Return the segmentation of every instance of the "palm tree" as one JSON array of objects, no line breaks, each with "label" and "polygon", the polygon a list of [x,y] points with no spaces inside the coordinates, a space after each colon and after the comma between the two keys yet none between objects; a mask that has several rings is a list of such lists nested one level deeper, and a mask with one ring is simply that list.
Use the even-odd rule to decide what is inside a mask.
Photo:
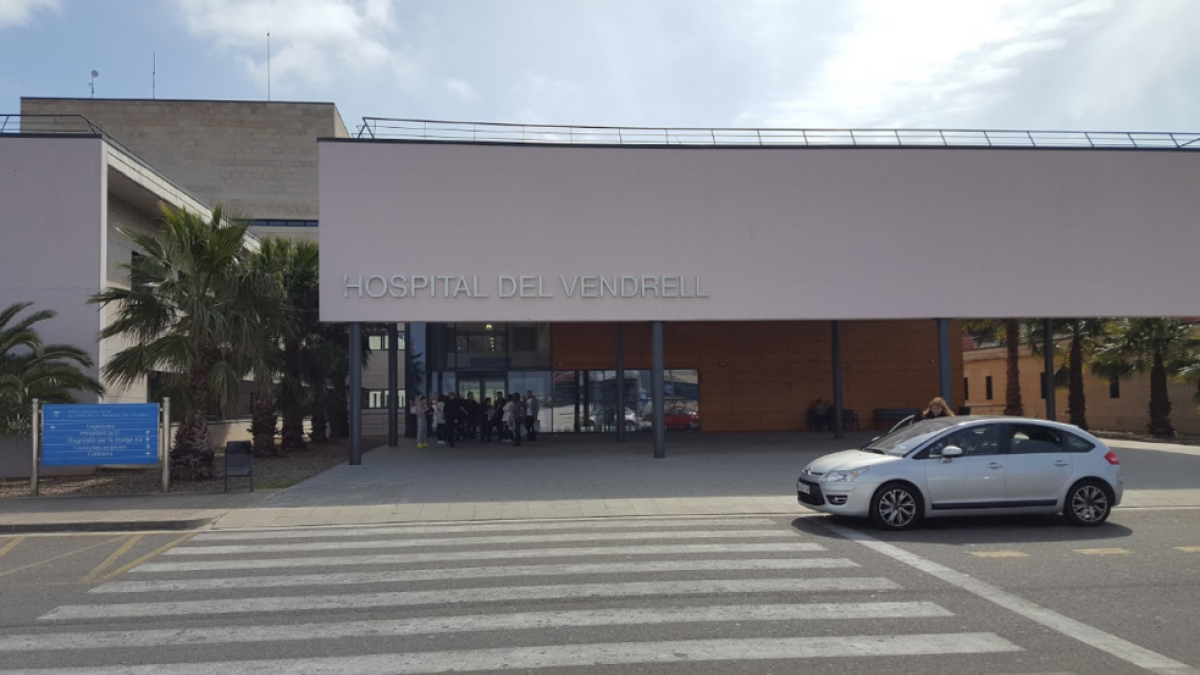
[{"label": "palm tree", "polygon": [[1126,319],[1113,324],[1110,338],[1095,353],[1092,366],[1094,372],[1112,378],[1122,378],[1137,373],[1149,373],[1150,393],[1148,430],[1152,435],[1168,437],[1175,435],[1170,419],[1171,405],[1167,387],[1169,378],[1187,376],[1200,354],[1200,337],[1192,326],[1175,319]]},{"label": "palm tree", "polygon": [[255,421],[262,421],[263,430],[271,435],[267,440],[272,452],[276,406],[283,415],[282,450],[286,452],[304,448],[303,423],[308,407],[308,395],[304,385],[306,350],[317,337],[321,328],[318,309],[318,250],[316,242],[271,238],[263,241],[253,258],[253,265],[270,280],[279,293],[280,310],[277,314],[278,321],[272,324],[265,323],[264,353],[256,372],[257,387]]},{"label": "palm tree", "polygon": [[43,343],[35,327],[37,323],[53,318],[57,314],[51,310],[33,311],[18,319],[19,314],[33,305],[29,302],[14,303],[0,312],[0,436],[23,435],[30,431],[33,398],[48,403],[76,403],[74,392],[86,392],[102,396],[104,389],[98,381],[82,370],[93,367],[93,361],[83,349],[68,345]]},{"label": "palm tree", "polygon": [[1068,410],[1069,422],[1084,430],[1088,429],[1086,414],[1086,402],[1083,376],[1087,360],[1097,349],[1107,334],[1109,321],[1102,319],[1074,319],[1059,322],[1059,331],[1069,338],[1067,375],[1068,389]]},{"label": "palm tree", "polygon": [[1003,340],[1006,346],[1006,403],[1003,415],[1023,416],[1024,412],[1020,387],[1019,350],[1022,322],[1018,319],[1006,319],[1004,320],[973,320],[964,322],[964,329],[973,336],[993,338]]},{"label": "palm tree", "polygon": [[101,331],[101,338],[124,337],[131,344],[105,365],[103,374],[124,387],[152,373],[161,373],[169,390],[176,392],[182,411],[171,460],[173,476],[185,480],[208,478],[213,475],[213,451],[206,421],[211,408],[229,410],[238,398],[240,385],[263,332],[260,322],[278,307],[261,275],[253,273],[247,246],[247,223],[231,220],[218,205],[207,220],[202,214],[161,206],[164,226],[157,235],[123,231],[141,253],[120,266],[129,273],[130,288],[111,287],[92,296],[90,302],[115,308],[113,321]]}]

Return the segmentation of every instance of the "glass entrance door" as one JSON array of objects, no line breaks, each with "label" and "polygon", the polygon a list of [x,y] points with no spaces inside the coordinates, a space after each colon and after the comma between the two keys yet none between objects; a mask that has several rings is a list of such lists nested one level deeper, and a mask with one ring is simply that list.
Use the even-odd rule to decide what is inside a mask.
[{"label": "glass entrance door", "polygon": [[468,393],[472,393],[476,401],[481,401],[485,398],[492,397],[493,399],[498,391],[508,394],[505,374],[492,374],[480,375],[459,373],[457,379],[457,390],[460,396],[466,397]]}]

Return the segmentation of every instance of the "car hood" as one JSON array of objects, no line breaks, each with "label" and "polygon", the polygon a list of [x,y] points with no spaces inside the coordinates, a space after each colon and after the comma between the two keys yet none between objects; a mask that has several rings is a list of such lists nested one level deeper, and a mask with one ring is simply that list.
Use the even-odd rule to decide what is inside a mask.
[{"label": "car hood", "polygon": [[892,456],[856,450],[848,450],[822,456],[805,467],[805,473],[814,474],[825,474],[833,471],[893,462],[901,458]]}]

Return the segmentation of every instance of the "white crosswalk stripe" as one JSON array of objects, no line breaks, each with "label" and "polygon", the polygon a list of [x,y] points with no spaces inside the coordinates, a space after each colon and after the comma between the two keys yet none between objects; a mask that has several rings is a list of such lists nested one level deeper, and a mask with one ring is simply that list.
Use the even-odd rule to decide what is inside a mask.
[{"label": "white crosswalk stripe", "polygon": [[455,534],[466,533],[556,531],[562,530],[583,531],[602,529],[618,529],[635,530],[645,528],[680,528],[703,529],[717,528],[778,527],[776,522],[763,518],[674,518],[668,519],[649,518],[637,521],[610,519],[585,521],[517,522],[422,526],[414,525],[394,527],[382,526],[369,526],[350,528],[307,527],[302,529],[275,528],[244,531],[216,531],[204,533],[195,538],[196,542],[219,541],[260,541],[268,539],[366,538],[393,535]]},{"label": "white crosswalk stripe", "polygon": [[[363,656],[258,661],[254,663],[254,675],[327,675],[333,673],[353,673],[357,675],[401,675],[433,673],[579,667],[599,664],[614,665],[827,658],[998,653],[1021,651],[1020,647],[991,633],[934,634],[764,639],[726,639],[573,645],[438,652],[401,653]],[[239,662],[198,663],[8,671],[15,675],[227,675],[246,665]]]},{"label": "white crosswalk stripe", "polygon": [[291,544],[267,544],[192,546],[172,549],[165,555],[178,556],[205,555],[225,555],[243,553],[266,553],[369,549],[504,545],[583,542],[694,539],[744,539],[780,538],[788,536],[777,529],[735,531],[673,532],[576,533],[545,535],[515,535],[442,538],[320,542]]},{"label": "white crosswalk stripe", "polygon": [[417,635],[494,630],[523,630],[547,626],[568,627],[702,623],[736,621],[827,621],[873,619],[909,619],[953,616],[946,610],[930,602],[874,602],[870,603],[834,603],[706,606],[682,608],[561,611],[436,617],[407,620],[384,620],[292,625],[270,625],[184,629],[37,634],[0,637],[0,652],[125,647],[147,647],[235,642],[302,641],[356,637]]},{"label": "white crosswalk stripe", "polygon": [[239,588],[248,589],[297,586],[301,587],[487,578],[620,574],[645,574],[666,572],[843,569],[857,567],[857,563],[844,558],[802,558],[798,559],[750,559],[659,561],[628,563],[572,564],[429,569],[377,572],[201,579],[109,582],[92,589],[90,593],[122,593],[211,590]]},{"label": "white crosswalk stripe", "polygon": [[311,567],[409,564],[482,560],[529,559],[616,556],[664,556],[698,554],[777,553],[803,553],[825,551],[820,544],[797,542],[776,543],[671,545],[653,545],[622,547],[598,547],[460,551],[414,554],[353,555],[283,559],[241,559],[154,563],[147,563],[130,571],[139,573],[162,572],[189,572],[215,570],[271,570],[292,567]]},{"label": "white crosswalk stripe", "polygon": [[466,525],[205,533],[120,577],[92,588],[80,603],[60,605],[38,617],[38,631],[0,630],[0,663],[22,664],[21,655],[38,654],[36,670],[0,670],[0,675],[229,675],[243,671],[259,674],[366,675],[580,669],[612,665],[632,672],[645,665],[822,659],[877,660],[886,669],[889,657],[978,658],[1021,651],[1023,647],[995,633],[967,626],[948,609],[905,592],[896,581],[869,571],[776,521],[760,518],[663,518],[544,523],[515,522]]}]

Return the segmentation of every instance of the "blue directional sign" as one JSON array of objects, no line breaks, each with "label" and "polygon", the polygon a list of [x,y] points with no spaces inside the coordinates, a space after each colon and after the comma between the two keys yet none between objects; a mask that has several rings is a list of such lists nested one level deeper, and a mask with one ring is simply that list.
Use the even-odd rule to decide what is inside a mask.
[{"label": "blue directional sign", "polygon": [[42,447],[42,466],[72,466],[130,464],[158,464],[159,416],[157,404],[48,404],[43,407]]}]

